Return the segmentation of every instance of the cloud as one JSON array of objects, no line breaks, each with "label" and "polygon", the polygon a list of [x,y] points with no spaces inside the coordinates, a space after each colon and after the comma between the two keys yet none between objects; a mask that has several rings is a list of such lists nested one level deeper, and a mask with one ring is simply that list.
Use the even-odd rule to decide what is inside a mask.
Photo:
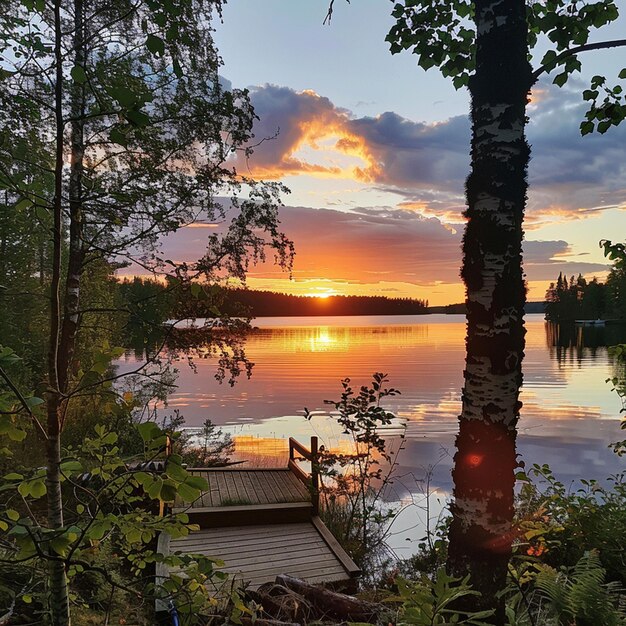
[{"label": "cloud", "polygon": [[[292,206],[281,209],[281,228],[297,247],[292,277],[298,281],[331,281],[338,284],[368,286],[372,289],[398,290],[409,285],[426,289],[446,284],[460,284],[459,271],[461,263],[461,229],[456,230],[434,217],[428,218],[413,210],[387,207],[360,207],[349,212],[330,209],[320,209]],[[560,270],[570,274],[587,274],[604,272],[607,268],[603,264],[583,262],[571,254],[569,244],[562,240],[524,242],[525,269],[529,281],[554,280]],[[202,229],[192,225],[164,238],[161,244],[163,256],[181,261],[192,262],[201,256],[208,237],[214,229]],[[287,280],[288,276],[279,268],[268,262],[251,269],[250,276],[257,280]]]},{"label": "cloud", "polygon": [[[437,216],[450,223],[462,223],[464,179],[469,171],[470,122],[466,116],[457,116],[436,124],[414,122],[389,111],[375,117],[356,117],[349,111],[336,107],[330,100],[311,91],[297,92],[286,87],[267,85],[252,89],[251,95],[259,120],[255,127],[256,141],[262,141],[248,162],[239,161],[239,167],[248,168],[255,177],[280,178],[290,175],[307,175],[353,179],[399,195],[402,199],[399,207],[420,212],[427,217]],[[527,226],[531,229],[559,221],[585,219],[607,208],[626,207],[626,160],[623,155],[626,142],[626,124],[603,135],[580,136],[578,126],[584,115],[585,106],[580,95],[581,85],[575,84],[560,90],[553,86],[538,89],[529,110],[528,138],[533,150],[529,173],[530,185]]]},{"label": "cloud", "polygon": [[575,260],[578,255],[572,256],[569,244],[561,239],[554,241],[525,241],[523,245],[524,255],[524,268],[529,280],[534,281],[542,280],[553,281],[561,270],[568,275],[575,274],[591,275],[606,272],[609,266],[601,263],[586,262]]}]

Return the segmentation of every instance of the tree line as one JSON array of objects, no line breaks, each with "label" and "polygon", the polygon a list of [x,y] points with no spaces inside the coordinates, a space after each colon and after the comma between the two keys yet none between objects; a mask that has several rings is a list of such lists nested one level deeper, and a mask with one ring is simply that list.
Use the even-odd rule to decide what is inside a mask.
[{"label": "tree line", "polygon": [[613,267],[604,283],[595,278],[587,280],[580,274],[576,277],[572,275],[569,279],[561,271],[556,281],[551,283],[546,293],[545,302],[545,315],[547,320],[557,322],[565,322],[577,320],[613,319],[626,320],[626,273],[623,268]]},{"label": "tree line", "polygon": [[261,317],[283,316],[360,315],[416,315],[428,313],[428,300],[405,298],[390,298],[383,296],[367,296],[335,295],[323,297],[294,295],[264,290],[252,290],[244,288],[226,288],[209,290],[204,299],[189,297],[190,293],[178,294],[174,299],[167,284],[147,278],[137,277],[121,281],[119,288],[121,298],[130,305],[143,302],[141,319],[182,319],[186,317],[214,317],[218,314],[232,316]]}]

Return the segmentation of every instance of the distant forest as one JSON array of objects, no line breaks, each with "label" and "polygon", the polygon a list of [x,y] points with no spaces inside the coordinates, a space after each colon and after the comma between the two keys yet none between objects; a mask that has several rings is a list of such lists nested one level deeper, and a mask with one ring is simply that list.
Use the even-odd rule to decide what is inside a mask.
[{"label": "distant forest", "polygon": [[227,291],[227,296],[224,303],[225,313],[236,314],[236,303],[249,309],[253,317],[282,316],[316,316],[335,315],[339,316],[354,315],[404,315],[427,314],[428,301],[424,300],[405,298],[390,298],[382,296],[351,296],[335,295],[322,298],[316,297],[290,295],[268,291],[257,291],[241,289],[232,289]]},{"label": "distant forest", "polygon": [[153,280],[137,277],[131,280],[125,280],[118,284],[122,302],[140,304],[142,320],[148,318],[154,322],[158,320],[198,317],[214,317],[218,315],[262,317],[278,316],[414,315],[428,313],[428,301],[408,298],[389,298],[382,296],[346,296],[338,295],[321,298],[317,297],[289,295],[270,291],[258,291],[239,288],[203,288],[199,285],[192,285],[188,293]]},{"label": "distant forest", "polygon": [[626,273],[623,268],[613,267],[605,283],[600,282],[595,278],[588,282],[581,274],[577,277],[571,276],[569,280],[564,274],[560,273],[556,282],[551,284],[546,294],[545,311],[546,319],[557,322],[579,320],[612,319],[626,320]]}]

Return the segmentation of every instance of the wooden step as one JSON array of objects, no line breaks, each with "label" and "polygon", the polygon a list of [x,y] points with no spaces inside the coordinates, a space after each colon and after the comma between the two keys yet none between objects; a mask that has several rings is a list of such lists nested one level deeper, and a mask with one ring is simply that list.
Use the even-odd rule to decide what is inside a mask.
[{"label": "wooden step", "polygon": [[305,522],[310,520],[313,513],[313,508],[311,502],[288,502],[258,505],[243,505],[219,507],[194,507],[190,508],[176,507],[173,512],[184,512],[188,514],[190,523],[197,524],[202,528],[214,528],[232,526],[244,526],[251,525]]}]

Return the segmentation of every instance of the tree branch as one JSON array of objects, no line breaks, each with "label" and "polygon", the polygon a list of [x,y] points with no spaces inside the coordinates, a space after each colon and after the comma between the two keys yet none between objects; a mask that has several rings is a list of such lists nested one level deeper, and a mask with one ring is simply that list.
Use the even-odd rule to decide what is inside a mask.
[{"label": "tree branch", "polygon": [[626,39],[622,39],[620,40],[612,40],[603,42],[581,45],[561,52],[550,64],[543,65],[533,72],[532,77],[535,82],[544,72],[548,73],[558,65],[563,60],[571,56],[575,56],[580,53],[586,51],[605,49],[616,47],[622,47],[626,46]]},{"label": "tree branch", "polygon": [[0,377],[4,380],[31,418],[37,429],[45,440],[47,440],[47,434],[42,425],[32,411],[25,398],[6,373],[2,367],[0,367]]}]

